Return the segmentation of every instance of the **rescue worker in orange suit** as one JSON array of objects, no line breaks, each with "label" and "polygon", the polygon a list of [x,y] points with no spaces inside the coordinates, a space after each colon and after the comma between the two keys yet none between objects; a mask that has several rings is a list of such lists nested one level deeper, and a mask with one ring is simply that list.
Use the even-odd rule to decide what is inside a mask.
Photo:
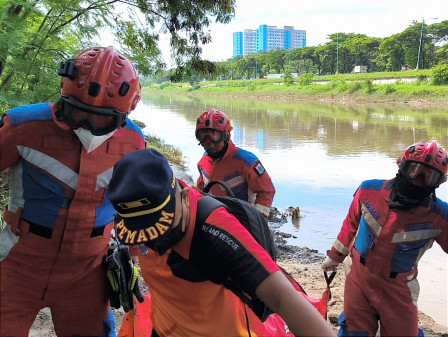
[{"label": "rescue worker in orange suit", "polygon": [[448,168],[447,153],[434,142],[418,143],[409,146],[397,161],[399,169],[395,178],[391,180],[370,180],[362,182],[355,195],[337,238],[322,265],[325,271],[332,270],[348,256],[349,271],[346,277],[344,300],[344,310],[339,319],[339,336],[375,336],[379,324],[381,336],[423,336],[422,330],[418,328],[418,314],[417,303],[419,288],[417,277],[417,267],[419,260],[435,241],[448,253],[448,204],[435,197],[435,191],[446,179]]},{"label": "rescue worker in orange suit", "polygon": [[[210,108],[197,119],[195,136],[206,152],[197,164],[199,175],[194,187],[200,190],[204,190],[208,183],[212,181],[222,181],[229,187],[237,198],[247,201],[254,205],[266,218],[268,218],[275,191],[273,184],[270,177],[258,158],[252,153],[243,149],[236,147],[230,138],[230,133],[233,128],[228,118],[223,112]],[[210,189],[210,193],[214,195],[226,195],[226,191],[220,185],[215,185]]]},{"label": "rescue worker in orange suit", "polygon": [[115,326],[106,291],[106,277],[102,259],[108,249],[112,233],[113,208],[107,197],[107,190],[114,164],[125,154],[145,147],[143,133],[127,116],[135,107],[140,98],[141,88],[135,68],[130,61],[113,47],[94,47],[81,52],[74,58],[62,63],[58,74],[62,76],[60,100],[55,103],[43,103],[21,106],[6,111],[1,121],[0,134],[0,170],[9,169],[9,182],[10,198],[4,210],[0,238],[0,302],[0,336],[26,336],[40,309],[50,307],[55,331],[58,336],[115,336]]},{"label": "rescue worker in orange suit", "polygon": [[[110,184],[109,197],[117,213],[117,238],[124,244],[137,245],[144,255],[139,257],[141,270],[151,295],[151,320],[154,328],[152,336],[213,336],[217,337],[242,336],[292,336],[285,329],[284,320],[293,334],[305,336],[335,336],[333,329],[313,306],[295,289],[276,264],[240,222],[223,207],[214,208],[203,223],[196,223],[199,199],[204,196],[198,191],[176,178],[166,158],[152,148],[125,155],[115,166]],[[256,296],[273,311],[279,313],[270,315],[264,324],[237,295],[245,293],[252,298]],[[279,324],[268,327],[276,331],[269,330],[266,322],[273,323],[274,316]]]}]

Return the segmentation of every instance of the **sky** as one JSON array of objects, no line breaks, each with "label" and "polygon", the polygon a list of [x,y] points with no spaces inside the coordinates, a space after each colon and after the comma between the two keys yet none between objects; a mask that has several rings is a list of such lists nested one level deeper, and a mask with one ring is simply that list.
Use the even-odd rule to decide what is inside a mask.
[{"label": "sky", "polygon": [[[245,29],[255,29],[264,24],[281,28],[285,26],[292,26],[297,30],[306,30],[306,46],[313,46],[324,45],[328,41],[328,35],[336,33],[355,33],[364,34],[370,37],[387,37],[402,32],[415,21],[421,23],[423,19],[428,24],[437,23],[448,19],[448,0],[310,0],[236,0],[235,17],[227,24],[212,23],[209,27],[213,42],[203,46],[203,58],[213,61],[222,61],[231,58],[233,53],[233,32],[241,32]],[[168,36],[161,35],[159,43],[163,58],[169,69],[174,66],[171,60]],[[117,45],[113,37],[107,33],[101,36],[101,45]]]},{"label": "sky", "polygon": [[[307,36],[307,46],[316,46],[325,44],[328,40],[328,35],[339,32],[346,33],[360,33],[372,37],[386,37],[401,32],[411,25],[413,21],[422,22],[422,18],[429,24],[448,20],[448,0],[427,0],[423,1],[407,0],[308,0],[236,0],[235,17],[229,24],[213,24],[209,27],[212,35],[212,43],[203,47],[203,57],[213,61],[222,61],[232,57],[233,49],[233,32],[243,31],[245,29],[255,29],[264,24],[281,28],[285,26],[293,26],[297,30],[306,30]],[[165,61],[169,62],[169,51],[162,47]]]}]

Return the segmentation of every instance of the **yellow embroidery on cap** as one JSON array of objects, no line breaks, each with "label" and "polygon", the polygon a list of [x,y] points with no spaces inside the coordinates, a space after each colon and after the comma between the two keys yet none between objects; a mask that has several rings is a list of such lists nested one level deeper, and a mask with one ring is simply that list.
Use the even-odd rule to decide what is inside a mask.
[{"label": "yellow embroidery on cap", "polygon": [[137,243],[147,242],[148,241],[148,237],[146,235],[144,230],[142,229],[143,230],[139,230],[139,233],[137,239]]},{"label": "yellow embroidery on cap", "polygon": [[[136,230],[130,230],[126,227],[123,219],[118,223],[116,224],[117,230],[121,229],[118,234],[118,238],[123,241],[127,244],[136,244],[154,240],[163,235],[170,229],[170,226],[173,222],[174,218],[174,213],[168,213],[162,210],[161,216],[154,226],[150,226],[144,229]],[[168,225],[162,224],[167,223]]]},{"label": "yellow embroidery on cap", "polygon": [[120,229],[124,227],[124,220],[122,219],[121,221],[116,224],[117,229]]},{"label": "yellow embroidery on cap", "polygon": [[131,231],[127,230],[127,236],[125,240],[125,243],[130,244],[134,244],[135,238],[137,234],[137,231]]},{"label": "yellow embroidery on cap", "polygon": [[119,203],[118,206],[123,209],[126,209],[135,208],[151,204],[151,203],[147,198],[143,198],[135,201]]},{"label": "yellow embroidery on cap", "polygon": [[168,213],[165,211],[161,211],[161,216],[158,221],[161,223],[166,223],[170,225],[173,223],[174,217],[174,213]]},{"label": "yellow embroidery on cap", "polygon": [[158,222],[155,225],[155,226],[158,230],[161,235],[163,235],[169,230],[169,226],[164,225]]},{"label": "yellow embroidery on cap", "polygon": [[126,213],[127,214],[117,213],[122,217],[126,218],[144,215],[153,213],[158,211],[167,205],[170,200],[171,196],[172,195],[168,195],[168,196],[165,200],[160,206],[150,209],[139,211],[138,212]]},{"label": "yellow embroidery on cap", "polygon": [[145,229],[149,236],[149,240],[153,240],[157,238],[158,236],[157,230],[152,226],[150,227],[149,227]]},{"label": "yellow embroidery on cap", "polygon": [[171,188],[174,188],[175,186],[175,180],[176,182],[175,176],[173,171],[173,176],[171,186]]}]

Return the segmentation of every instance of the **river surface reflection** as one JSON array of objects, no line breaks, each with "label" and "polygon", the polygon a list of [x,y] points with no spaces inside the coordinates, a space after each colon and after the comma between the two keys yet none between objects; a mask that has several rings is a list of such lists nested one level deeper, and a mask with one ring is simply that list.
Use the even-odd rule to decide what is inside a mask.
[{"label": "river surface reflection", "polygon": [[[167,143],[177,147],[184,153],[189,173],[195,181],[198,176],[196,164],[204,152],[194,137],[195,121],[200,114],[212,107],[225,112],[233,124],[232,138],[235,144],[256,154],[260,159],[273,180],[276,191],[273,205],[281,211],[290,206],[299,206],[303,217],[295,225],[290,221],[279,229],[294,236],[287,243],[302,247],[306,246],[323,253],[330,248],[338,233],[355,191],[362,180],[370,179],[390,179],[397,173],[396,159],[408,145],[418,141],[436,140],[443,148],[448,149],[448,110],[438,108],[424,109],[399,108],[392,106],[366,106],[352,107],[324,104],[265,102],[216,98],[201,98],[176,95],[149,95],[144,97],[130,117],[143,122],[148,126],[142,131],[162,139]],[[419,269],[421,289],[419,308],[440,323],[447,326],[447,256],[436,243],[422,258]],[[437,190],[438,197],[447,202],[447,182]]]}]

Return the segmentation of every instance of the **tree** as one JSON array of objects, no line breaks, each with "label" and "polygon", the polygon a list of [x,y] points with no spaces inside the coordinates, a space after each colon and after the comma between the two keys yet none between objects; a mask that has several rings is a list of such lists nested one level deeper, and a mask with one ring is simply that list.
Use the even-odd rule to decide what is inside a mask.
[{"label": "tree", "polygon": [[164,68],[158,45],[160,34],[167,33],[170,37],[170,45],[173,59],[179,67],[174,76],[180,77],[184,72],[192,69],[201,73],[206,73],[214,70],[213,64],[201,59],[202,50],[201,46],[212,41],[208,28],[213,18],[220,23],[227,23],[233,18],[235,0],[96,0],[92,1],[72,0],[0,0],[0,108],[50,99],[57,99],[59,79],[55,75],[59,62],[71,57],[84,48],[98,44],[105,29],[109,29],[117,38],[122,51],[132,60],[141,74],[148,75]]},{"label": "tree", "polygon": [[446,20],[439,23],[435,23],[427,27],[428,34],[432,37],[433,43],[438,44],[448,41],[448,20]]},{"label": "tree", "polygon": [[400,71],[402,66],[405,64],[405,52],[400,38],[400,34],[396,34],[389,37],[383,39],[378,48],[379,52],[379,55],[377,59],[377,65],[381,68],[385,70],[387,69],[391,71]]},{"label": "tree", "polygon": [[285,63],[287,64],[289,50],[276,49],[271,51],[266,54],[267,57],[266,60],[269,65],[270,69],[275,71],[275,73],[284,73],[285,69]]},{"label": "tree", "polygon": [[351,72],[356,65],[365,65],[370,72],[377,69],[375,62],[376,58],[378,54],[378,48],[382,39],[376,38],[368,37],[362,34],[358,34],[353,36],[349,39],[343,42],[340,47],[340,58],[342,65],[342,72],[347,73]]},{"label": "tree", "polygon": [[448,45],[446,44],[437,49],[434,59],[435,60],[435,64],[447,64],[448,60]]}]

